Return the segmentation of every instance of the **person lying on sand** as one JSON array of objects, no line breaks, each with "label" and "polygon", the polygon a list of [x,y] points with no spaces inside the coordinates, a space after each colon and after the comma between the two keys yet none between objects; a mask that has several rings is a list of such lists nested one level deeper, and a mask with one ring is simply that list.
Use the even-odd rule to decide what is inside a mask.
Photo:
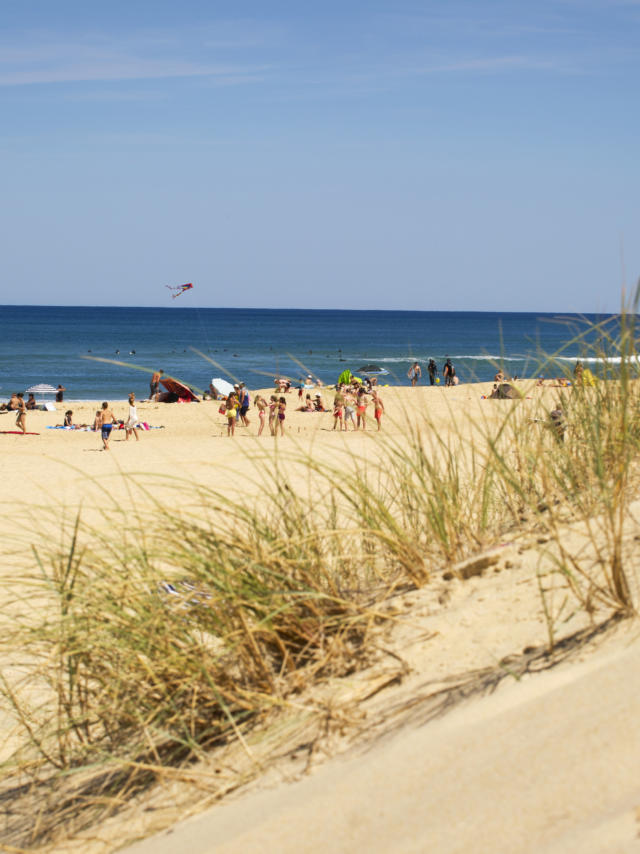
[{"label": "person lying on sand", "polygon": [[296,411],[305,412],[314,412],[314,405],[310,394],[307,394],[303,405],[297,408]]}]

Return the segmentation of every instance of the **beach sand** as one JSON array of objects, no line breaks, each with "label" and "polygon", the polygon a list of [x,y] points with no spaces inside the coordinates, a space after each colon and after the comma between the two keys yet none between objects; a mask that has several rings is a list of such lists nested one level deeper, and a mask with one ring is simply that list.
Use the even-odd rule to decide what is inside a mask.
[{"label": "beach sand", "polygon": [[[640,796],[639,651],[633,623],[596,633],[587,615],[575,611],[559,630],[558,639],[567,638],[568,650],[551,670],[545,652],[547,629],[537,583],[542,551],[534,536],[515,536],[494,546],[486,570],[429,585],[403,596],[406,619],[395,622],[385,641],[386,652],[368,673],[320,686],[322,701],[346,709],[343,722],[310,761],[292,747],[280,761],[264,761],[269,773],[205,814],[173,827],[171,833],[133,846],[131,852],[288,851],[537,851],[638,851]],[[127,442],[124,431],[115,431],[107,453],[97,433],[46,429],[62,422],[65,409],[73,409],[75,423],[93,422],[97,401],[66,402],[55,412],[28,412],[26,428],[37,436],[0,435],[4,450],[0,531],[7,547],[3,571],[20,584],[20,566],[32,535],[41,535],[52,522],[42,510],[99,515],[100,508],[111,502],[127,512],[177,500],[168,478],[178,477],[248,501],[260,501],[264,476],[277,461],[287,470],[294,488],[307,495],[313,488],[307,468],[297,461],[302,452],[321,465],[359,465],[363,459],[382,460],[387,451],[369,409],[368,431],[334,433],[332,414],[296,413],[297,393],[287,395],[286,437],[257,436],[257,412],[252,405],[250,428],[238,427],[235,438],[226,437],[226,422],[214,401],[186,404],[138,403],[138,416],[155,428]],[[492,383],[451,388],[380,388],[385,406],[383,437],[402,443],[427,412],[437,434],[445,439],[454,428],[472,437],[477,425],[501,418],[511,401],[482,400]],[[187,784],[166,784],[64,849],[105,852],[199,811],[203,803],[189,798]],[[530,407],[532,418],[556,406],[559,389],[537,389],[529,382],[521,406]],[[450,685],[458,691],[442,709],[433,702]],[[126,401],[110,402],[117,417],[127,418]],[[0,430],[13,430],[14,415],[0,415]],[[323,390],[328,407],[334,394]],[[582,536],[567,527],[566,537]],[[152,490],[132,488],[131,480]]]}]

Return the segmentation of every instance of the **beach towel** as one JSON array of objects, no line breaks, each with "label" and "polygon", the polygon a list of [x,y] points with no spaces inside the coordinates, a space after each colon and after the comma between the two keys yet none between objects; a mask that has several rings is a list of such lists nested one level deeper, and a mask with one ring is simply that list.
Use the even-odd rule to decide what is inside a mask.
[{"label": "beach towel", "polygon": [[19,435],[39,435],[41,434],[33,432],[29,432],[23,433],[22,431],[12,430],[2,430],[4,431],[0,431],[0,433],[4,434]]}]

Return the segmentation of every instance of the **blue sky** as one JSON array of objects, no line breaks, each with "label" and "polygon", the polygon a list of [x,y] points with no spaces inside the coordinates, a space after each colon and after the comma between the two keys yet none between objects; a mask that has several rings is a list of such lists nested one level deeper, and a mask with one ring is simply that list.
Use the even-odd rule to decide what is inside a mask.
[{"label": "blue sky", "polygon": [[3,193],[0,211],[2,302],[24,304],[161,305],[171,303],[164,285],[195,282],[180,304],[197,306],[568,311],[617,311],[623,283],[631,290],[640,275],[640,49],[640,0],[541,0],[534,2],[252,2],[113,0],[108,4],[62,0],[4,0],[0,6],[0,157]]}]

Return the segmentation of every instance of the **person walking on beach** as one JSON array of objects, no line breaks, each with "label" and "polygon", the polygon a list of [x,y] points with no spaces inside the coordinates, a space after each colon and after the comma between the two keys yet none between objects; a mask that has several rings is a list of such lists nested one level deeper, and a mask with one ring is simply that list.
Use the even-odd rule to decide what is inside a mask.
[{"label": "person walking on beach", "polygon": [[131,392],[128,397],[129,409],[129,414],[128,419],[125,425],[126,439],[128,441],[132,433],[135,437],[136,441],[139,441],[139,430],[137,429],[140,422],[137,416],[135,393]]},{"label": "person walking on beach", "polygon": [[455,370],[450,358],[447,358],[443,370],[443,375],[445,379],[445,386],[453,386],[455,383],[454,379],[456,375]]},{"label": "person walking on beach", "polygon": [[384,412],[384,406],[382,400],[379,395],[375,388],[372,393],[373,398],[374,410],[374,416],[377,423],[377,428],[379,432],[381,429],[381,419]]},{"label": "person walking on beach", "polygon": [[26,432],[26,406],[24,400],[24,394],[20,392],[16,394],[17,402],[17,406],[16,427],[20,428],[24,435]]},{"label": "person walking on beach", "polygon": [[158,370],[153,373],[150,383],[150,392],[149,399],[153,401],[157,400],[160,379],[164,372],[163,370]]},{"label": "person walking on beach", "polygon": [[415,386],[421,377],[421,369],[419,364],[416,360],[413,364],[409,370],[407,375],[411,381],[412,387],[416,387]]},{"label": "person walking on beach", "polygon": [[55,398],[56,402],[63,402],[64,397],[64,393],[67,389],[60,384],[58,384]]},{"label": "person walking on beach", "polygon": [[111,432],[116,419],[108,404],[106,401],[102,403],[102,407],[98,417],[98,424],[101,430],[101,437],[103,444],[103,450],[108,451]]},{"label": "person walking on beach", "polygon": [[432,387],[435,383],[435,378],[438,373],[438,369],[436,364],[433,358],[430,358],[428,364],[427,368],[429,377],[430,384]]}]

